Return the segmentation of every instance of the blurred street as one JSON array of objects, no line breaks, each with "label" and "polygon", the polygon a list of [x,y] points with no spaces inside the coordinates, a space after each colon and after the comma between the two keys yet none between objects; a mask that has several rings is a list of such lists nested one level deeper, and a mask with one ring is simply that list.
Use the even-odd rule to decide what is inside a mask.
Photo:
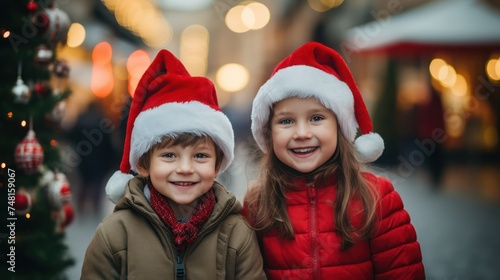
[{"label": "blurred street", "polygon": [[[422,251],[427,278],[433,280],[463,280],[470,279],[477,280],[500,279],[500,224],[499,220],[500,214],[500,172],[499,168],[477,167],[473,169],[460,166],[449,166],[446,170],[441,190],[430,188],[428,175],[418,170],[406,179],[397,175],[397,169],[383,169],[374,167],[373,171],[391,179],[402,198],[415,226]],[[75,220],[66,231],[66,240],[72,254],[77,264],[66,272],[70,280],[78,279],[86,247],[101,219],[112,211],[114,205],[106,200],[100,214],[93,216],[77,215]],[[254,177],[253,166],[244,150],[240,148],[236,153],[236,159],[229,173],[223,174],[220,180],[242,200],[248,179]]]}]

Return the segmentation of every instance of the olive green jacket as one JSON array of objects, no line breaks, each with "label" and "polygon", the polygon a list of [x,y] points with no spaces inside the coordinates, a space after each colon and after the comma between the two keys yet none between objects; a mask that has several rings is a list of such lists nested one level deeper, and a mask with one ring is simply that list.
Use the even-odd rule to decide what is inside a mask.
[{"label": "olive green jacket", "polygon": [[[143,192],[145,184],[143,179],[137,177],[130,180],[127,186],[125,194],[117,204],[113,213],[104,219],[97,229],[87,249],[82,269],[81,279],[89,279],[93,280],[102,279],[194,279],[266,279],[263,269],[262,259],[255,234],[239,214],[242,208],[236,197],[215,181],[214,186],[217,202],[211,215],[203,226],[195,243],[186,249],[183,256],[179,255],[172,244],[170,232],[150,205]],[[176,278],[176,273],[186,276]]]}]

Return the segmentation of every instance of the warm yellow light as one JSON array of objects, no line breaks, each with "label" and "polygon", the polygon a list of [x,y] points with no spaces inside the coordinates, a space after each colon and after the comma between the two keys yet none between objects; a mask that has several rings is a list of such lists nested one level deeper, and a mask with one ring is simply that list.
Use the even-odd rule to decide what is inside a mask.
[{"label": "warm yellow light", "polygon": [[262,28],[266,26],[270,19],[270,13],[268,8],[264,4],[257,2],[253,2],[244,7],[242,14],[242,20],[243,24],[253,30],[257,30]]},{"label": "warm yellow light", "polygon": [[5,168],[6,167],[6,163],[2,162],[0,165],[1,168]]},{"label": "warm yellow light", "polygon": [[27,125],[27,122],[24,120],[21,121],[21,126],[24,127]]},{"label": "warm yellow light", "polygon": [[172,28],[161,12],[152,1],[126,0],[101,0],[107,8],[114,13],[116,21],[123,27],[129,30],[135,35],[141,37],[145,44],[154,48],[161,48],[168,44],[172,38]]},{"label": "warm yellow light", "polygon": [[79,23],[72,23],[69,29],[68,34],[67,45],[74,48],[80,46],[84,41],[86,36],[86,32],[84,26]]},{"label": "warm yellow light", "polygon": [[451,87],[455,84],[457,77],[457,75],[455,69],[450,65],[446,65],[446,66],[441,68],[439,72],[439,79],[442,86],[447,87]]},{"label": "warm yellow light", "polygon": [[216,80],[219,86],[224,90],[230,92],[235,92],[240,90],[244,88],[248,84],[249,80],[249,73],[247,69],[243,66],[235,63],[231,63],[223,66],[217,71],[216,76]]},{"label": "warm yellow light", "polygon": [[114,11],[117,5],[121,1],[117,0],[102,0],[102,1],[108,9],[112,10],[113,11]]},{"label": "warm yellow light", "polygon": [[500,59],[493,59],[495,58],[488,60],[487,64],[486,65],[486,72],[490,79],[494,81],[500,81]]},{"label": "warm yellow light", "polygon": [[243,11],[242,9],[241,17],[241,21],[243,24],[244,25],[250,29],[252,29],[255,24],[256,18],[254,11],[246,6],[245,5]]},{"label": "warm yellow light", "polygon": [[13,112],[8,112],[7,115],[8,118],[12,118],[13,116]]},{"label": "warm yellow light", "polygon": [[455,83],[451,88],[452,93],[458,96],[462,96],[466,95],[468,87],[467,83],[465,79],[462,75],[458,74],[456,76],[456,81]]},{"label": "warm yellow light", "polygon": [[448,135],[454,138],[459,137],[463,134],[464,128],[464,124],[463,117],[460,116],[456,114],[450,114],[445,120],[446,124],[446,131]]},{"label": "warm yellow light", "polygon": [[25,216],[27,219],[30,219],[31,217],[30,213],[26,213]]},{"label": "warm yellow light", "polygon": [[172,28],[170,24],[163,16],[159,14],[155,14],[151,19],[148,24],[141,24],[139,28],[140,29],[140,33],[144,40],[145,44],[149,46],[154,48],[158,48],[163,47],[170,43],[172,36]]},{"label": "warm yellow light", "polygon": [[5,31],[3,34],[3,38],[5,38],[5,39],[9,37],[10,35],[10,31]]},{"label": "warm yellow light", "polygon": [[495,70],[496,76],[500,78],[500,58],[498,58],[496,64]]},{"label": "warm yellow light", "polygon": [[316,11],[321,12],[325,12],[333,8],[340,6],[344,1],[342,0],[308,0],[308,3],[311,8]]},{"label": "warm yellow light", "polygon": [[434,58],[429,65],[429,70],[433,78],[440,80],[439,79],[439,73],[441,69],[447,65],[447,64],[444,60],[439,58]]},{"label": "warm yellow light", "polygon": [[236,33],[242,33],[246,32],[250,30],[250,28],[243,23],[242,18],[243,12],[246,7],[241,5],[239,5],[230,9],[227,13],[225,19],[226,26],[232,31]]},{"label": "warm yellow light", "polygon": [[205,76],[208,62],[209,31],[203,26],[199,25],[192,25],[184,29],[181,35],[180,46],[180,59],[183,63],[190,74],[194,76]]}]

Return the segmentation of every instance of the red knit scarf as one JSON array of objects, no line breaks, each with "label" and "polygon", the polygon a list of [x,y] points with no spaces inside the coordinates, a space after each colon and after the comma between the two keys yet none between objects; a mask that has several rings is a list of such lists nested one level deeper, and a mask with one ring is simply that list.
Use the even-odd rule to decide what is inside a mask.
[{"label": "red knit scarf", "polygon": [[214,208],[216,202],[215,198],[214,189],[212,188],[204,195],[199,200],[198,204],[191,215],[185,223],[179,222],[176,217],[166,198],[155,189],[149,181],[151,197],[150,198],[152,206],[166,226],[171,230],[173,236],[174,246],[176,246],[177,250],[183,250],[196,241],[199,232],[203,225],[211,214]]}]

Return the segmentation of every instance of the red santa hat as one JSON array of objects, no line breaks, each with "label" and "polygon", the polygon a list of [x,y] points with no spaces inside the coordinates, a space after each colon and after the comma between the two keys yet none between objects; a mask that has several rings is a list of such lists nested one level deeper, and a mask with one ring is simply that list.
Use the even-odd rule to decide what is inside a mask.
[{"label": "red santa hat", "polygon": [[[384,147],[383,139],[377,134],[372,132],[372,123],[361,95],[349,69],[342,57],[335,50],[316,42],[309,42],[300,47],[277,65],[270,78],[259,90],[254,100],[251,116],[252,121],[251,130],[258,145],[263,152],[267,153],[265,142],[268,124],[273,104],[284,99],[291,97],[307,98],[314,97],[318,99],[321,104],[335,113],[341,130],[344,136],[354,142],[357,157],[360,162],[373,162],[382,154]],[[355,140],[358,128],[362,134]]]},{"label": "red santa hat", "polygon": [[219,107],[216,93],[213,83],[205,77],[192,77],[187,71],[184,66],[173,54],[166,50],[161,50],[143,75],[139,82],[132,101],[129,112],[123,153],[119,171],[115,172],[106,185],[106,193],[109,199],[116,203],[123,196],[127,182],[131,177],[130,170],[137,172],[137,164],[140,157],[148,151],[165,136],[174,136],[180,133],[193,133],[199,135],[205,135],[213,139],[215,143],[224,153],[219,172],[225,171],[234,158],[234,133],[230,121]]}]

